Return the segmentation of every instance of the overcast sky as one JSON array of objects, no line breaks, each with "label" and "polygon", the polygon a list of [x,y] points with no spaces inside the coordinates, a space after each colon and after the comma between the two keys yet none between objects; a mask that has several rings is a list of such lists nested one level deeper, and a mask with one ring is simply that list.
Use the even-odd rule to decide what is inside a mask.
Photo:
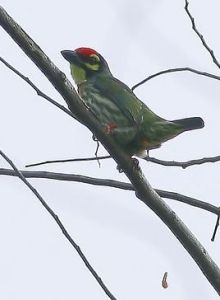
[{"label": "overcast sky", "polygon": [[[173,299],[183,300],[202,299],[214,300],[219,298],[195,263],[169,230],[153,212],[135,198],[134,193],[79,183],[32,179],[31,182],[57,214],[108,287],[118,300]],[[58,67],[70,77],[68,64],[60,54],[61,50],[86,46],[94,48],[106,58],[113,74],[130,86],[151,74],[167,68],[187,66],[219,75],[219,71],[191,28],[191,23],[184,10],[184,0],[136,0],[50,1],[2,0],[1,4],[8,12],[40,46]],[[33,194],[16,178],[0,176],[0,299],[9,300],[108,299],[54,222]],[[92,141],[90,131],[40,97],[23,81],[1,64],[0,69],[1,95],[0,126],[1,148],[19,168],[24,169],[25,164],[51,159],[87,157],[94,155],[96,144]],[[187,160],[220,154],[219,129],[220,104],[219,100],[220,86],[218,81],[188,73],[176,73],[155,78],[136,90],[136,94],[156,113],[169,120],[199,115],[206,121],[205,129],[186,133],[163,145],[162,149],[151,151],[153,157],[170,160]],[[185,170],[178,168],[160,166],[142,161],[141,166],[145,175],[153,187],[185,194],[219,206],[219,186],[220,163],[192,167]],[[171,200],[166,200],[205,247],[216,262],[220,266],[220,231],[214,243],[210,241],[216,219],[215,215]],[[60,103],[65,103],[48,81],[5,32],[0,29],[0,55],[34,82],[40,89]],[[220,5],[218,0],[205,1],[191,0],[190,7],[198,27],[220,60],[219,12]],[[126,181],[125,175],[118,173],[114,160],[102,161],[100,169],[97,162],[59,164],[39,167],[32,169],[70,173]],[[167,271],[169,288],[165,290],[161,286],[162,275]],[[0,167],[8,167],[4,160],[0,157]],[[102,148],[99,155],[107,153]]]}]

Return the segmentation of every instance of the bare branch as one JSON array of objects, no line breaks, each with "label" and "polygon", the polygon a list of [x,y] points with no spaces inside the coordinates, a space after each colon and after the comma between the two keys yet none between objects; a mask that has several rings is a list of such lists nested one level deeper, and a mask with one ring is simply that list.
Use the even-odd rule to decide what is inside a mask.
[{"label": "bare branch", "polygon": [[218,214],[217,218],[216,223],[213,234],[211,240],[212,241],[214,242],[217,231],[219,226],[220,217]]},{"label": "bare branch", "polygon": [[181,67],[177,68],[173,68],[164,70],[161,71],[151,75],[146,78],[140,82],[136,84],[132,87],[132,90],[136,89],[138,87],[148,81],[154,78],[164,74],[170,73],[181,72],[185,71],[197,74],[197,75],[201,75],[207,77],[218,80],[220,80],[220,76],[215,75],[207,72],[199,71],[199,70],[188,67]]},{"label": "bare branch", "polygon": [[42,97],[63,111],[67,114],[75,119],[76,119],[72,112],[70,111],[65,107],[54,100],[39,89],[29,78],[25,76],[11,65],[5,60],[1,57],[0,56],[0,61],[7,67],[11,70],[21,78],[27,83],[36,91],[37,95]]},{"label": "bare branch", "polygon": [[[20,171],[24,177],[29,178],[39,178],[56,180],[77,182],[94,185],[99,186],[103,186],[116,188],[130,191],[134,191],[134,187],[129,183],[108,179],[103,179],[85,176],[82,175],[58,173],[45,171]],[[174,192],[157,189],[154,190],[163,198],[175,200],[195,207],[205,210],[217,215],[220,215],[220,208],[206,202],[190,197]],[[8,169],[0,168],[0,175],[16,176],[16,173],[12,170]]]},{"label": "bare branch", "polygon": [[55,221],[61,230],[65,237],[70,243],[76,251],[84,263],[87,268],[91,273],[103,290],[110,299],[116,300],[116,299],[109,290],[97,273],[91,265],[82,251],[77,243],[75,242],[67,231],[63,224],[55,213],[49,206],[42,197],[39,193],[27,180],[22,173],[17,168],[13,162],[8,158],[4,152],[0,150],[0,154],[9,164],[13,169],[14,171],[14,175],[20,178],[27,187],[31,190],[41,203],[43,206]]},{"label": "bare branch", "polygon": [[0,24],[4,29],[14,40],[44,74],[62,96],[66,102],[70,110],[77,118],[81,122],[90,129],[107,150],[117,163],[123,170],[135,188],[136,194],[147,206],[155,212],[158,216],[168,227],[191,256],[218,294],[220,294],[220,287],[219,282],[220,274],[220,270],[199,241],[195,237],[181,220],[175,213],[152,188],[145,177],[140,168],[135,168],[132,160],[114,141],[110,136],[106,134],[95,117],[83,103],[66,77],[52,62],[46,54],[42,50],[8,14],[1,6],[0,9]]},{"label": "bare branch", "polygon": [[218,68],[220,68],[220,64],[215,56],[214,52],[209,46],[205,40],[203,36],[198,30],[196,26],[194,18],[190,12],[188,6],[189,8],[189,2],[186,0],[185,1],[185,7],[184,7],[186,12],[190,19],[192,24],[192,28],[197,35],[200,39],[202,43],[205,48],[209,53],[213,61]]},{"label": "bare branch", "polygon": [[84,162],[100,160],[111,158],[111,156],[107,155],[109,156],[101,156],[84,158],[68,159],[52,160],[44,161],[36,163],[26,165],[25,167],[33,167],[41,165],[49,164],[54,163],[58,163],[75,162]]},{"label": "bare branch", "polygon": [[[220,156],[209,157],[205,157],[200,159],[196,159],[187,161],[170,161],[162,160],[152,157],[148,156],[144,158],[143,159],[149,162],[155,163],[160,165],[167,166],[181,167],[181,168],[185,169],[191,166],[199,165],[207,163],[211,163],[218,162],[220,161]],[[37,163],[29,164],[24,167],[30,167],[42,165],[47,164],[56,163],[75,162],[86,162],[90,161],[108,159],[112,157],[108,155],[106,156],[102,156],[83,158],[70,159],[52,160],[44,161]]]},{"label": "bare branch", "polygon": [[214,157],[206,157],[199,159],[192,160],[186,161],[168,161],[162,160],[152,157],[148,157],[144,158],[144,160],[158,164],[165,166],[171,166],[180,167],[184,169],[188,168],[187,167],[204,164],[207,163],[212,163],[220,161],[220,156],[216,156]]}]

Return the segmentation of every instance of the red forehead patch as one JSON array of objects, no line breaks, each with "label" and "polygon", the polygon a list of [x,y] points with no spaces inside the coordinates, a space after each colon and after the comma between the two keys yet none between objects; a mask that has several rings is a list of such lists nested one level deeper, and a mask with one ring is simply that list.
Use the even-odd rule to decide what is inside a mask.
[{"label": "red forehead patch", "polygon": [[89,56],[93,54],[97,54],[97,53],[94,49],[83,47],[75,49],[75,51],[77,54],[86,55],[84,56]]}]

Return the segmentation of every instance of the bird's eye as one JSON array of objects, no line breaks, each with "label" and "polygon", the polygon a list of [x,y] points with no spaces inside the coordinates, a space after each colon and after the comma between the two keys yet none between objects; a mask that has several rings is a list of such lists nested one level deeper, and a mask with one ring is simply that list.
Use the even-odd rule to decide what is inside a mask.
[{"label": "bird's eye", "polygon": [[99,63],[100,61],[99,57],[95,54],[91,54],[90,57],[90,63],[95,64]]}]

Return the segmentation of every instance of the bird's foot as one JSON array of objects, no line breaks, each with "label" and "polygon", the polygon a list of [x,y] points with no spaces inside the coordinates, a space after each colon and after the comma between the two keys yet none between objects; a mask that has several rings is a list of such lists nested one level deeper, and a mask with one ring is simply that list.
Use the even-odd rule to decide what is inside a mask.
[{"label": "bird's foot", "polygon": [[[140,171],[139,160],[135,158],[132,158],[133,168],[133,170],[139,171],[139,169]],[[119,173],[123,173],[124,172],[122,168],[118,165],[117,166],[117,171],[118,169]]]},{"label": "bird's foot", "polygon": [[139,161],[138,159],[134,158],[132,158],[133,165],[133,169],[137,171],[139,171],[140,170]]}]

